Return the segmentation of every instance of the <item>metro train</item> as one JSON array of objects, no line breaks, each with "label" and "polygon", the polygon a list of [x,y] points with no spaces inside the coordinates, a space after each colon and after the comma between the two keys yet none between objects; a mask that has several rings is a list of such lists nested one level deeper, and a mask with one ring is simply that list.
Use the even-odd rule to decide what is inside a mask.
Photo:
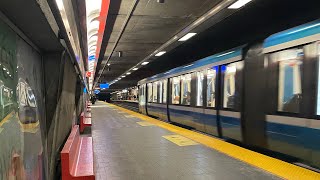
[{"label": "metro train", "polygon": [[139,92],[139,111],[144,114],[157,117],[163,120],[178,124],[225,139],[240,143],[248,147],[266,150],[291,157],[302,163],[319,168],[320,164],[320,65],[320,19],[313,22],[296,27],[270,36],[263,41],[244,45],[197,61],[142,80],[138,82]]}]

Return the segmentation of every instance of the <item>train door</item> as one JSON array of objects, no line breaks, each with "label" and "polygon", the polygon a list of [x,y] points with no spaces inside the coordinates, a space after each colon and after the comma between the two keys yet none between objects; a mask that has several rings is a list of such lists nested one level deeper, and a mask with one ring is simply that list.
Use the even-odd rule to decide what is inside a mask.
[{"label": "train door", "polygon": [[143,84],[139,86],[139,112],[143,114],[146,114],[146,86],[147,85]]},{"label": "train door", "polygon": [[205,128],[205,132],[216,136],[219,136],[219,134],[217,106],[216,94],[217,90],[217,86],[218,74],[218,66],[213,66],[213,67],[197,72],[196,75],[197,92],[196,99],[196,107],[198,107],[202,106],[203,111],[201,114]]},{"label": "train door", "polygon": [[235,62],[227,64],[220,66],[220,101],[218,106],[219,108],[219,119],[222,133],[222,137],[229,139],[233,139],[235,140],[242,141],[242,132],[241,115],[242,105],[243,77],[243,73],[244,61],[238,61],[240,62]]}]

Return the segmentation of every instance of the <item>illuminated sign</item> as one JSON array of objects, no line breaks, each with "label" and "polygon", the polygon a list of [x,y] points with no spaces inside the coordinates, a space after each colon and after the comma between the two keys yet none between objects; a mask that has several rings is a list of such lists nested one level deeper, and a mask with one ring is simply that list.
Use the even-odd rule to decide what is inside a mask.
[{"label": "illuminated sign", "polygon": [[100,84],[100,89],[108,89],[109,88],[109,84],[107,83],[103,84]]}]

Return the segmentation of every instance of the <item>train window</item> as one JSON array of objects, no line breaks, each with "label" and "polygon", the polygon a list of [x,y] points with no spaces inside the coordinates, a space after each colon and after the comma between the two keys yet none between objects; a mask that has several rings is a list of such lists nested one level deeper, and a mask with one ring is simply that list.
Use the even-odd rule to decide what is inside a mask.
[{"label": "train window", "polygon": [[37,107],[36,102],[36,100],[31,88],[28,88],[27,93],[28,98],[27,98],[29,106],[32,107]]},{"label": "train window", "polygon": [[167,80],[164,80],[163,83],[163,103],[166,103],[167,101]]},{"label": "train window", "polygon": [[304,53],[302,48],[293,48],[295,49],[284,50],[286,51],[277,52],[271,55],[271,60],[279,62],[278,86],[278,111],[286,112],[299,113],[300,111],[300,106],[302,98],[302,66]]},{"label": "train window", "polygon": [[196,88],[197,92],[196,106],[203,106],[203,87],[204,73],[201,71],[200,71],[196,73],[197,75],[197,84]]},{"label": "train window", "polygon": [[217,67],[214,67],[207,70],[207,107],[215,107],[215,87],[216,81]]},{"label": "train window", "polygon": [[237,62],[222,66],[222,72],[224,72],[223,85],[223,106],[224,108],[228,108],[236,110],[239,110],[240,104],[240,95],[241,97],[239,90],[242,85],[240,84],[242,83],[239,77],[237,76],[240,76],[238,72],[237,71],[241,70],[243,67],[243,61],[239,61],[241,62]]},{"label": "train window", "polygon": [[181,98],[182,96],[181,100],[181,104],[186,105],[190,105],[191,99],[191,74],[188,74],[181,76]]},{"label": "train window", "polygon": [[148,83],[147,85],[148,93],[148,102],[152,102],[153,98],[152,93],[152,83]]},{"label": "train window", "polygon": [[172,104],[179,104],[180,98],[180,76],[172,78]]},{"label": "train window", "polygon": [[152,102],[157,103],[157,88],[158,82],[154,82],[153,85],[153,89],[152,87],[153,91],[153,98]]},{"label": "train window", "polygon": [[163,93],[163,82],[161,81],[157,82],[159,83],[159,103],[162,103],[162,101],[163,97],[162,99]]}]

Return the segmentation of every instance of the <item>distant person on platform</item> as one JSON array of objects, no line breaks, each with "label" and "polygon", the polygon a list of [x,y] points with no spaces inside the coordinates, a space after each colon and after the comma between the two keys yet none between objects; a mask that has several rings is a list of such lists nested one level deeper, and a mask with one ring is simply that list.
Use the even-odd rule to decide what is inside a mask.
[{"label": "distant person on platform", "polygon": [[92,104],[95,104],[96,98],[95,96],[91,96],[91,100]]}]

